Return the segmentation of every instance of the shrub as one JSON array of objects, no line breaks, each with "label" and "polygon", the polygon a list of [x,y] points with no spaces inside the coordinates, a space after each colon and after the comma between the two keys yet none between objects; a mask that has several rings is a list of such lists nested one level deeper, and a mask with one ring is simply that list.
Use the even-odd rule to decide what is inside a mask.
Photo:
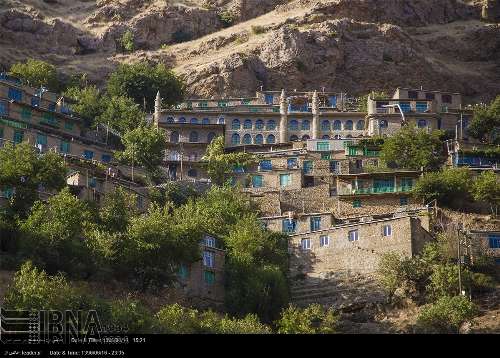
[{"label": "shrub", "polygon": [[420,313],[417,320],[417,330],[429,333],[458,333],[460,326],[464,323],[474,318],[477,313],[477,307],[464,296],[442,296],[436,303],[428,305]]},{"label": "shrub", "polygon": [[251,28],[253,34],[257,35],[265,33],[266,31],[265,27],[257,25],[252,25]]},{"label": "shrub", "polygon": [[276,323],[279,333],[292,334],[328,334],[335,333],[337,318],[331,308],[325,311],[319,304],[314,304],[304,309],[301,309],[291,305],[283,311],[280,319]]},{"label": "shrub", "polygon": [[168,334],[190,334],[199,333],[199,322],[197,318],[198,311],[183,307],[178,304],[172,304],[174,305],[167,306],[161,309],[156,315],[159,326],[159,333]]},{"label": "shrub", "polygon": [[225,10],[227,11],[220,12],[218,16],[224,27],[229,27],[233,25],[234,21],[234,15],[231,11]]},{"label": "shrub", "polygon": [[126,30],[128,31],[125,31],[120,39],[120,43],[123,49],[128,52],[132,52],[135,50],[134,39],[134,35],[132,31],[130,30]]},{"label": "shrub", "polygon": [[117,325],[123,328],[127,329],[126,333],[133,334],[137,334],[152,333],[153,320],[153,316],[139,301],[128,298],[123,300],[118,300],[110,304],[111,321],[113,325]]},{"label": "shrub", "polygon": [[26,63],[16,63],[12,65],[9,71],[10,75],[20,78],[23,82],[28,84],[33,87],[39,87],[44,86],[53,91],[57,91],[59,88],[59,82],[57,78],[57,71],[55,66],[40,60],[28,59]]}]

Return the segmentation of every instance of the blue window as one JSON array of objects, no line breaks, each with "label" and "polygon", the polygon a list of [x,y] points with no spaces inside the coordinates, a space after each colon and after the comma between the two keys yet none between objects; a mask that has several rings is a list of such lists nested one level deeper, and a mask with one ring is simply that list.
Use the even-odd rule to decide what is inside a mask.
[{"label": "blue window", "polygon": [[203,254],[203,262],[204,266],[208,267],[213,268],[215,264],[215,256],[213,252],[211,251],[204,251]]},{"label": "blue window", "polygon": [[89,182],[89,186],[93,188],[95,188],[97,183],[96,182],[96,178],[94,177],[92,178],[90,178]]},{"label": "blue window", "polygon": [[263,160],[259,162],[259,167],[261,171],[268,171],[272,170],[272,164],[271,160]]},{"label": "blue window", "polygon": [[379,123],[379,127],[382,128],[386,128],[388,127],[388,123],[387,120],[380,120]]},{"label": "blue window", "polygon": [[213,285],[215,282],[215,273],[211,271],[204,271],[204,279],[205,283],[209,285]]},{"label": "blue window", "polygon": [[292,219],[283,219],[282,224],[282,232],[287,233],[293,233],[295,232],[297,228],[297,224],[296,220]]},{"label": "blue window", "polygon": [[31,100],[31,106],[35,107],[39,107],[40,103],[40,98],[38,97],[32,97]]},{"label": "blue window", "polygon": [[358,120],[356,124],[356,130],[363,130],[365,125],[365,124],[364,120]]},{"label": "blue window", "polygon": [[0,101],[0,115],[8,115],[8,106],[7,102]]},{"label": "blue window", "polygon": [[70,143],[66,141],[61,141],[60,146],[60,152],[65,153],[70,153]]},{"label": "blue window", "polygon": [[196,118],[191,118],[190,123],[193,124],[198,124],[198,119]]},{"label": "blue window", "polygon": [[400,206],[404,206],[408,205],[408,198],[406,197],[400,197]]},{"label": "blue window", "polygon": [[323,134],[322,139],[330,139],[330,136],[328,135],[324,135]]},{"label": "blue window", "polygon": [[170,138],[170,142],[174,143],[178,143],[179,141],[179,133],[174,131],[173,133],[172,131]]},{"label": "blue window", "polygon": [[271,134],[272,135],[268,135],[267,139],[267,143],[270,144],[274,144],[275,142],[275,136]]},{"label": "blue window", "polygon": [[308,120],[303,120],[302,123],[301,129],[304,130],[310,130],[310,121]]},{"label": "blue window", "polygon": [[392,234],[392,226],[390,225],[384,225],[382,229],[382,234],[384,237],[391,236]]},{"label": "blue window", "polygon": [[47,145],[47,136],[42,134],[37,134],[36,144],[39,145]]},{"label": "blue window", "polygon": [[231,138],[231,142],[233,145],[240,144],[240,138],[239,134],[235,133],[234,133]]},{"label": "blue window", "polygon": [[233,130],[237,130],[240,129],[240,123],[239,119],[233,119],[232,124],[232,128]]},{"label": "blue window", "polygon": [[71,112],[70,108],[63,106],[61,106],[61,110],[60,108],[61,113],[69,115],[71,114]]},{"label": "blue window", "polygon": [[20,102],[22,101],[22,91],[18,89],[14,88],[9,88],[8,94],[8,98],[15,101]]},{"label": "blue window", "polygon": [[338,161],[333,160],[331,161],[330,162],[330,172],[333,173],[340,173],[340,162]]},{"label": "blue window", "polygon": [[348,241],[358,241],[359,239],[359,234],[358,230],[353,230],[348,232]]},{"label": "blue window", "polygon": [[491,248],[500,249],[500,235],[491,234],[488,236],[489,244],[489,248]]},{"label": "blue window", "polygon": [[298,136],[297,135],[293,135],[290,137],[290,141],[298,141]]},{"label": "blue window", "polygon": [[331,107],[336,107],[337,103],[337,97],[335,96],[330,96],[329,98],[329,102]]},{"label": "blue window", "polygon": [[291,174],[280,174],[280,186],[283,187],[289,186],[291,183]]},{"label": "blue window", "polygon": [[399,104],[401,108],[402,112],[407,113],[405,112],[410,112],[411,110],[410,102],[400,102]]},{"label": "blue window", "polygon": [[247,144],[252,144],[252,138],[250,134],[245,134],[243,137],[243,143],[249,145]]},{"label": "blue window", "polygon": [[252,121],[250,119],[246,119],[244,122],[243,128],[246,129],[252,129]]},{"label": "blue window", "polygon": [[321,217],[311,217],[310,220],[310,231],[315,231],[320,230],[321,226]]},{"label": "blue window", "polygon": [[419,112],[423,112],[427,111],[428,107],[427,102],[416,102],[416,111]]},{"label": "blue window", "polygon": [[417,124],[418,128],[423,128],[427,127],[427,121],[425,119],[422,119],[418,120]]},{"label": "blue window", "polygon": [[169,123],[174,123],[174,118],[170,116],[168,118],[167,116],[166,122]]},{"label": "blue window", "polygon": [[49,111],[53,111],[54,112],[56,108],[56,104],[54,103],[49,103],[48,108]]},{"label": "blue window", "polygon": [[296,120],[291,120],[289,123],[289,129],[292,130],[298,130],[298,121]]},{"label": "blue window", "polygon": [[302,141],[306,141],[310,139],[309,135],[303,135],[302,137]]},{"label": "blue window", "polygon": [[333,124],[333,130],[341,130],[341,121],[339,120],[335,120]]},{"label": "blue window", "polygon": [[329,131],[330,129],[330,122],[328,120],[324,120],[321,125],[321,130],[324,131]]},{"label": "blue window", "polygon": [[352,130],[353,128],[353,121],[351,120],[349,120],[345,122],[344,129],[347,130]]},{"label": "blue window", "polygon": [[111,155],[107,154],[102,154],[101,160],[103,160],[101,161],[107,163],[111,162]]},{"label": "blue window", "polygon": [[184,117],[180,117],[178,120],[179,123],[186,123],[186,118]]},{"label": "blue window", "polygon": [[259,119],[255,122],[255,128],[261,130],[264,128],[264,124],[263,120]]},{"label": "blue window", "polygon": [[222,117],[218,119],[218,124],[224,124],[225,123],[225,119]]},{"label": "blue window", "polygon": [[213,142],[212,141],[216,136],[216,134],[212,132],[210,132],[207,136],[207,142],[209,143]]},{"label": "blue window", "polygon": [[313,162],[309,160],[308,161],[304,161],[303,166],[303,170],[304,174],[308,174],[312,172],[313,168]]},{"label": "blue window", "polygon": [[298,163],[297,158],[288,158],[287,161],[287,165],[288,169],[296,168],[298,167]]},{"label": "blue window", "polygon": [[24,133],[25,132],[16,130],[14,133],[13,140],[15,144],[18,144],[22,142],[24,137]]},{"label": "blue window", "polygon": [[203,118],[202,123],[202,124],[206,125],[211,123],[210,122],[209,118]]},{"label": "blue window", "polygon": [[271,94],[266,94],[265,96],[265,100],[266,104],[273,104],[274,98],[275,97]]},{"label": "blue window", "polygon": [[90,160],[92,160],[94,155],[93,151],[88,150],[84,150],[84,151],[83,155],[85,159]]},{"label": "blue window", "polygon": [[193,131],[190,133],[189,140],[191,142],[198,142],[199,138],[198,133],[199,132]]},{"label": "blue window", "polygon": [[263,176],[261,175],[253,175],[252,178],[252,187],[257,188],[259,188],[263,186]]},{"label": "blue window", "polygon": [[263,135],[261,134],[257,134],[259,135],[256,135],[255,139],[254,143],[255,141],[255,144],[263,144],[264,140]]},{"label": "blue window", "polygon": [[273,120],[269,120],[267,123],[267,130],[272,130],[276,129],[276,122]]}]

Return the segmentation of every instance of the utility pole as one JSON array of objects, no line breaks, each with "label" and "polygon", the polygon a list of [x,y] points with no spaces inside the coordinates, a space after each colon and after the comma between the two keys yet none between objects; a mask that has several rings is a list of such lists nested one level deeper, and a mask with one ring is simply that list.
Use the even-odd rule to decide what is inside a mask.
[{"label": "utility pole", "polygon": [[460,239],[460,228],[461,227],[457,226],[457,249],[458,269],[458,273],[459,295],[462,295],[462,290],[461,271],[461,252],[460,248],[461,244]]}]

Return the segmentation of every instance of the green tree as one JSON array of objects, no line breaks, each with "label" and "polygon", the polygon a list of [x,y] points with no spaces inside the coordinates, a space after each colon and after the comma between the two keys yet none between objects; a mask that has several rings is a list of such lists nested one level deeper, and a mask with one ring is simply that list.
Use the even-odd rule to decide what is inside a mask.
[{"label": "green tree", "polygon": [[120,40],[120,43],[123,49],[127,52],[133,52],[135,49],[134,39],[134,35],[132,31],[128,30],[123,33],[123,34]]},{"label": "green tree", "polygon": [[112,232],[124,232],[132,218],[138,214],[136,203],[137,197],[135,195],[127,193],[123,188],[119,187],[112,192],[108,193],[105,197],[103,204],[99,211],[100,224],[104,227],[105,230]]},{"label": "green tree", "polygon": [[158,166],[162,163],[166,146],[166,137],[163,129],[150,127],[145,125],[143,125],[129,131],[122,137],[122,141],[125,148],[124,151],[116,153],[117,158],[129,164],[144,167],[149,171],[155,173],[158,171]]},{"label": "green tree", "polygon": [[114,301],[110,304],[110,322],[121,327],[126,327],[128,334],[144,334],[153,333],[154,318],[153,315],[140,301],[127,297],[127,298]]},{"label": "green tree", "polygon": [[46,204],[39,201],[35,203],[27,219],[21,225],[23,251],[36,262],[40,263],[50,272],[56,272],[60,270],[76,275],[89,275],[91,270],[92,258],[89,250],[84,240],[84,232],[92,217],[85,203],[73,196],[66,187],[56,195],[48,199]]},{"label": "green tree", "polygon": [[480,105],[475,107],[474,112],[473,119],[467,129],[467,133],[474,138],[489,141],[496,144],[500,141],[500,95],[487,106]]},{"label": "green tree", "polygon": [[145,115],[140,108],[132,99],[121,96],[112,96],[114,97],[103,99],[105,105],[102,113],[96,119],[98,123],[108,125],[123,134],[145,124]]},{"label": "green tree", "polygon": [[145,103],[145,111],[152,111],[154,107],[154,102],[158,91],[161,93],[163,105],[170,106],[182,100],[184,92],[184,83],[170,70],[164,64],[159,64],[152,66],[145,62],[140,62],[135,64],[120,64],[114,73],[112,73],[107,84],[107,91],[110,96],[126,96],[132,98],[136,104],[143,106]]},{"label": "green tree", "polygon": [[39,87],[44,86],[53,91],[57,91],[59,88],[59,83],[55,66],[40,60],[28,59],[26,63],[16,63],[12,65],[9,71],[10,75],[20,78],[25,83],[33,87]]},{"label": "green tree", "polygon": [[102,115],[107,101],[102,100],[100,90],[95,86],[89,86],[87,87],[70,87],[65,91],[64,95],[71,98],[75,102],[71,104],[71,109],[75,112],[85,121],[86,125],[91,126],[95,125],[96,118]]},{"label": "green tree", "polygon": [[283,311],[280,319],[276,323],[279,333],[290,334],[330,334],[335,333],[336,329],[337,319],[332,309],[325,310],[318,304],[312,304],[306,308],[301,309],[291,305]]},{"label": "green tree", "polygon": [[472,185],[472,194],[475,200],[485,202],[489,204],[491,209],[492,214],[496,215],[500,201],[500,180],[498,176],[492,171],[485,171],[478,176],[474,181]]},{"label": "green tree", "polygon": [[468,202],[470,198],[471,183],[469,170],[465,168],[448,168],[438,172],[426,173],[423,177],[418,180],[412,192],[415,197],[422,200],[426,203],[436,199],[440,205],[452,207],[462,207],[464,203]]},{"label": "green tree", "polygon": [[224,138],[221,135],[212,141],[208,146],[203,160],[207,161],[206,166],[208,176],[215,185],[223,185],[228,181],[235,167],[244,167],[255,162],[256,158],[250,153],[239,152],[229,153],[224,153]]},{"label": "green tree", "polygon": [[462,324],[471,320],[475,317],[478,312],[476,306],[465,297],[463,296],[442,296],[436,303],[428,305],[420,313],[417,320],[417,329],[427,333],[458,333]]},{"label": "green tree", "polygon": [[26,143],[22,143],[15,146],[7,142],[0,150],[0,190],[11,190],[13,194],[8,207],[14,214],[24,217],[29,209],[37,198],[39,189],[42,188],[47,191],[61,189],[66,184],[66,168],[62,159],[56,153],[50,152],[44,154],[40,156],[36,154],[35,149]]},{"label": "green tree", "polygon": [[427,170],[433,170],[438,169],[445,159],[443,144],[440,139],[441,131],[433,131],[431,134],[426,131],[409,126],[405,126],[395,134],[384,141],[380,156],[381,159],[390,166],[395,166],[399,168],[410,169],[419,169],[422,167]]}]

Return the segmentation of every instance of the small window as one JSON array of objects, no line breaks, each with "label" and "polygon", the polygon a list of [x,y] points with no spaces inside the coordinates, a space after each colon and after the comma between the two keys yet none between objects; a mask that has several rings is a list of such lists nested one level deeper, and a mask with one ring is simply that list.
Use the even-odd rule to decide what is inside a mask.
[{"label": "small window", "polygon": [[21,113],[21,118],[24,120],[30,120],[32,115],[32,113],[31,109],[27,108],[28,107],[23,107]]},{"label": "small window", "polygon": [[359,235],[358,230],[353,230],[348,232],[348,241],[358,241],[359,239]]},{"label": "small window", "polygon": [[67,121],[65,122],[65,126],[64,126],[66,130],[73,130],[74,125],[73,122]]},{"label": "small window", "polygon": [[291,174],[280,174],[280,185],[281,187],[285,187],[291,185]]},{"label": "small window", "polygon": [[61,141],[60,146],[60,152],[68,154],[70,153],[70,143],[66,141]]},{"label": "small window", "polygon": [[40,103],[40,98],[38,97],[32,97],[31,100],[31,106],[35,107],[39,107]]},{"label": "small window", "polygon": [[290,169],[298,168],[298,163],[297,158],[288,158],[287,161],[287,168]]},{"label": "small window", "polygon": [[231,143],[234,145],[240,144],[240,138],[239,134],[235,133],[234,133],[231,138]]},{"label": "small window", "polygon": [[264,139],[262,134],[257,134],[255,137],[254,142],[255,144],[259,144],[259,145],[263,144],[264,140]]},{"label": "small window", "polygon": [[191,118],[190,121],[191,124],[198,124],[198,119],[196,118]]},{"label": "small window", "polygon": [[232,127],[230,127],[234,130],[236,130],[240,129],[240,123],[239,119],[233,119],[232,123]]},{"label": "small window", "polygon": [[301,246],[302,250],[310,250],[311,248],[311,239],[307,238],[305,238],[301,240]]},{"label": "small window", "polygon": [[496,235],[492,234],[488,236],[489,246],[489,248],[498,249],[500,249],[500,235]]},{"label": "small window", "polygon": [[282,224],[282,232],[287,233],[295,233],[297,227],[297,223],[296,220],[292,219],[283,219]]},{"label": "small window", "polygon": [[406,197],[400,197],[400,206],[404,206],[408,205],[408,198]]},{"label": "small window", "polygon": [[111,162],[111,155],[107,154],[102,154],[102,162],[108,163]]},{"label": "small window", "polygon": [[422,119],[418,120],[417,124],[418,128],[423,128],[427,127],[427,121],[425,119]]},{"label": "small window", "polygon": [[94,155],[93,151],[88,150],[84,150],[84,151],[83,155],[85,159],[90,160],[92,160]]},{"label": "small window", "polygon": [[365,123],[364,120],[358,120],[356,124],[356,130],[364,130]]},{"label": "small window", "polygon": [[166,122],[169,123],[174,123],[174,118],[170,116],[168,118],[167,116]]},{"label": "small window", "polygon": [[330,122],[328,120],[324,120],[321,125],[321,130],[324,131],[330,131]]},{"label": "small window", "polygon": [[54,103],[49,103],[48,108],[49,111],[55,112],[56,106],[56,104]]},{"label": "small window", "polygon": [[203,254],[203,262],[204,266],[212,268],[214,267],[214,253],[210,251],[204,251]]},{"label": "small window", "polygon": [[274,144],[275,142],[275,136],[273,135],[269,135],[267,138],[267,143],[270,144]]},{"label": "small window", "polygon": [[210,122],[209,118],[203,118],[202,120],[202,124],[205,125],[209,125],[210,123]]},{"label": "small window", "polygon": [[304,174],[308,174],[312,172],[313,168],[313,161],[309,160],[303,162],[303,170]]},{"label": "small window", "polygon": [[271,160],[262,160],[261,162],[260,160],[259,169],[262,171],[267,171],[272,170],[272,164]]},{"label": "small window", "polygon": [[451,104],[452,102],[452,96],[448,94],[443,94],[442,97],[442,102],[444,103]]},{"label": "small window", "polygon": [[302,123],[301,129],[304,130],[310,130],[310,124],[309,120],[303,120]]},{"label": "small window", "polygon": [[298,122],[297,120],[291,120],[289,123],[289,129],[292,130],[298,130],[299,127]]},{"label": "small window", "polygon": [[341,122],[340,120],[335,120],[333,126],[333,130],[339,131],[339,129],[340,131],[342,127]]},{"label": "small window", "polygon": [[207,142],[210,143],[211,143],[216,136],[216,134],[212,132],[210,132],[207,136]]},{"label": "small window", "polygon": [[23,141],[24,137],[24,133],[25,132],[16,130],[14,131],[13,140],[15,144],[17,144],[21,143]]},{"label": "small window", "polygon": [[298,136],[297,135],[293,135],[290,137],[290,141],[298,141]]},{"label": "small window", "polygon": [[363,205],[361,205],[361,201],[360,199],[357,199],[353,200],[353,208],[359,208]]},{"label": "small window", "polygon": [[264,128],[264,124],[263,120],[259,119],[255,122],[255,128],[259,130],[265,129]]},{"label": "small window", "polygon": [[8,103],[3,101],[0,101],[0,115],[8,115]]},{"label": "small window", "polygon": [[427,100],[434,100],[435,98],[435,94],[433,93],[426,93],[425,96]]},{"label": "small window", "polygon": [[391,236],[392,234],[392,226],[390,225],[384,225],[382,230],[382,234],[384,237]]},{"label": "small window", "polygon": [[9,88],[8,94],[8,98],[15,101],[20,102],[22,101],[22,91],[18,89],[14,88]]},{"label": "small window", "polygon": [[353,128],[353,121],[351,120],[349,120],[345,122],[344,129],[347,130],[352,130]]},{"label": "small window", "polygon": [[321,159],[324,160],[330,160],[331,158],[331,157],[330,153],[321,153]]},{"label": "small window", "polygon": [[182,279],[187,279],[189,276],[189,269],[186,265],[182,264],[181,264],[179,268],[179,277]]},{"label": "small window", "polygon": [[356,169],[361,169],[363,168],[363,164],[361,159],[357,159],[355,162]]},{"label": "small window", "polygon": [[317,142],[316,145],[316,149],[319,151],[328,151],[330,150],[330,146],[329,142]]},{"label": "small window", "polygon": [[205,236],[204,240],[204,244],[205,246],[215,248],[216,246],[216,241],[214,237],[209,236]]},{"label": "small window", "polygon": [[253,144],[252,143],[252,138],[250,134],[245,134],[243,137],[243,143],[247,145]]},{"label": "small window", "polygon": [[325,247],[329,246],[329,242],[330,240],[329,236],[323,235],[321,236],[320,237],[320,247]]},{"label": "small window", "polygon": [[388,121],[386,120],[380,120],[379,123],[379,127],[382,128],[387,128],[388,126]]},{"label": "small window", "polygon": [[261,188],[263,185],[263,176],[261,175],[256,175],[252,176],[252,187],[257,188]]},{"label": "small window", "polygon": [[179,141],[180,136],[179,133],[174,131],[174,132],[171,133],[170,140],[171,143],[178,143]]},{"label": "small window", "polygon": [[198,133],[199,132],[193,131],[190,133],[189,140],[190,142],[194,143],[198,142],[199,138]]},{"label": "small window", "polygon": [[411,99],[418,99],[418,92],[416,91],[408,91],[408,98]]},{"label": "small window", "polygon": [[266,125],[267,130],[274,130],[276,127],[276,122],[273,120],[269,120],[267,123],[267,127]]},{"label": "small window", "polygon": [[315,231],[320,230],[321,226],[321,217],[311,217],[310,220],[310,231]]},{"label": "small window", "polygon": [[46,146],[47,144],[47,136],[42,134],[37,134],[36,144]]},{"label": "small window", "polygon": [[335,160],[331,160],[333,161],[330,161],[330,172],[333,173],[340,173],[340,162]]},{"label": "small window", "polygon": [[211,271],[204,271],[204,279],[205,283],[209,285],[213,285],[215,282],[215,273]]},{"label": "small window", "polygon": [[193,169],[189,169],[187,173],[188,177],[192,177],[193,178],[197,177],[197,170],[192,168]]},{"label": "small window", "polygon": [[250,119],[246,119],[244,122],[244,124],[243,128],[246,129],[252,129],[252,121]]}]

